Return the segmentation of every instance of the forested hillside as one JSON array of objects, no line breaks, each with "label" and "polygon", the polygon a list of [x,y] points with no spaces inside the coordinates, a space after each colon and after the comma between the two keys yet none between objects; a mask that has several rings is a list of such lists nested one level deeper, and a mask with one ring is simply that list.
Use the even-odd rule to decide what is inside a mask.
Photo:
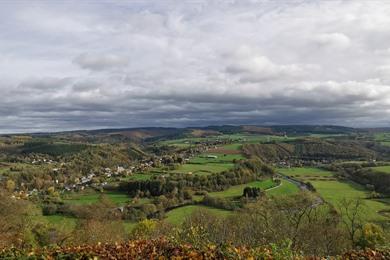
[{"label": "forested hillside", "polygon": [[304,139],[289,142],[287,143],[276,143],[254,144],[245,144],[242,149],[245,154],[250,157],[253,156],[258,157],[268,162],[275,162],[279,160],[297,159],[314,160],[321,160],[325,159],[329,160],[340,159],[376,159],[376,152],[365,147],[357,142],[347,141],[334,141],[315,139]]}]

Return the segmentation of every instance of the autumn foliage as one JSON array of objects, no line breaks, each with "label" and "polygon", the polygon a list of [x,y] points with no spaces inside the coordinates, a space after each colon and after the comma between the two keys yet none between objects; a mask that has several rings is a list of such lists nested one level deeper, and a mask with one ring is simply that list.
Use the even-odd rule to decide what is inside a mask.
[{"label": "autumn foliage", "polygon": [[[187,244],[176,244],[164,238],[149,240],[133,240],[128,242],[104,244],[100,243],[88,245],[48,248],[39,248],[28,252],[15,249],[7,249],[0,252],[0,259],[103,259],[298,259],[296,260],[305,259],[328,259],[330,258],[321,258],[296,255],[286,251],[272,247],[251,248],[245,247],[235,247],[228,245],[210,245],[202,249],[197,249]],[[330,259],[370,259],[375,260],[389,259],[390,255],[390,251],[367,250],[363,251],[351,251]]]}]

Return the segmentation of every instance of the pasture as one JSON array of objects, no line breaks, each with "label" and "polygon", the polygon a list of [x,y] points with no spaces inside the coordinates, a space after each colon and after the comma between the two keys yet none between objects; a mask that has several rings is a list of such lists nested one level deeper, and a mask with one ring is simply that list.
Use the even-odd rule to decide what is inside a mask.
[{"label": "pasture", "polygon": [[[42,221],[46,222],[50,225],[54,227],[67,232],[71,232],[72,231],[76,228],[78,219],[76,218],[66,216],[62,215],[51,215],[49,216],[43,216],[41,217]],[[130,233],[136,224],[135,222],[127,221],[122,221],[124,229],[127,233]]]},{"label": "pasture", "polygon": [[51,225],[55,226],[55,227],[67,230],[72,230],[76,227],[77,219],[73,217],[70,217],[62,215],[51,215],[47,216],[43,216],[42,218],[48,222]]},{"label": "pasture", "polygon": [[224,140],[230,140],[232,143],[230,147],[234,149],[239,149],[243,143],[261,143],[274,141],[278,142],[279,141],[289,141],[294,140],[298,137],[289,137],[273,135],[257,134],[222,134],[224,135],[219,135],[204,137],[196,137],[184,138],[172,140],[166,140],[159,143],[162,145],[171,145],[179,147],[187,147],[198,144],[204,142],[210,142]]},{"label": "pasture", "polygon": [[230,211],[219,209],[209,207],[201,205],[188,205],[190,206],[185,206],[174,209],[166,213],[166,221],[167,221],[172,224],[179,225],[184,221],[186,217],[190,216],[194,211],[201,209],[206,210],[211,213],[215,214],[215,215],[224,217],[228,216],[233,213]]},{"label": "pasture", "polygon": [[134,180],[138,181],[141,180],[141,181],[145,180],[149,180],[153,175],[154,174],[137,173],[135,173],[131,175],[126,177],[121,178],[121,181],[125,181]]},{"label": "pasture", "polygon": [[100,200],[101,196],[106,196],[106,198],[116,205],[123,205],[130,201],[131,199],[130,197],[123,193],[115,192],[107,192],[101,193],[90,190],[87,191],[74,194],[66,194],[63,199],[65,203],[67,203],[75,205],[81,205],[97,203]]},{"label": "pasture", "polygon": [[[189,163],[197,163],[201,164],[210,163],[232,163],[234,159],[235,160],[239,160],[245,158],[240,154],[227,154],[209,153],[205,153],[198,156],[194,157],[190,159]],[[217,158],[213,158],[214,155]]]},{"label": "pasture", "polygon": [[188,163],[186,164],[180,165],[178,169],[171,172],[176,173],[189,173],[203,175],[208,175],[213,173],[217,173],[231,169],[234,165],[231,163],[217,164],[219,163],[201,164],[196,164]]},{"label": "pasture", "polygon": [[216,197],[220,197],[229,198],[238,197],[243,195],[243,190],[247,187],[255,187],[259,188],[263,191],[275,187],[277,184],[271,179],[266,179],[268,180],[250,182],[245,184],[233,186],[223,191],[209,193],[210,196]]},{"label": "pasture", "polygon": [[311,167],[294,167],[290,168],[278,168],[277,171],[278,172],[286,176],[302,181],[307,182],[305,181],[326,180],[335,180],[335,179],[332,172],[317,168]]},{"label": "pasture", "polygon": [[209,175],[209,174],[222,172],[233,168],[234,166],[233,160],[239,160],[245,158],[240,154],[231,154],[209,153],[204,153],[190,159],[188,163],[180,165],[178,169],[171,171],[174,173],[189,173],[203,175]]},{"label": "pasture", "polygon": [[369,194],[370,193],[360,185],[349,182],[333,181],[311,181],[311,182],[321,196],[322,198],[336,206],[340,203],[342,199],[363,199],[365,206],[364,212],[364,216],[367,221],[381,222],[382,221],[389,221],[390,219],[382,215],[378,212],[382,210],[390,210],[390,205],[384,203],[376,200],[366,199]]},{"label": "pasture", "polygon": [[300,191],[298,187],[294,184],[286,180],[283,180],[282,178],[280,185],[276,187],[266,190],[266,194],[272,196],[278,196],[289,195],[297,193]]},{"label": "pasture", "polygon": [[383,166],[371,167],[372,170],[380,172],[389,173],[390,175],[390,165],[386,166]]},{"label": "pasture", "polygon": [[2,174],[6,172],[10,169],[10,166],[5,164],[0,164],[0,174]]},{"label": "pasture", "polygon": [[390,146],[390,132],[381,132],[383,133],[378,133],[374,134],[374,140],[385,146]]},{"label": "pasture", "polygon": [[[297,167],[295,168],[280,168],[276,170],[285,175],[304,182],[310,181],[320,196],[326,201],[331,203],[336,206],[345,198],[348,199],[363,199],[365,206],[365,216],[368,221],[388,221],[390,220],[378,212],[382,210],[390,210],[390,206],[380,201],[366,199],[369,195],[369,191],[365,190],[363,186],[349,182],[340,181],[333,177],[333,173],[331,172],[316,168],[308,167]],[[390,170],[390,166],[384,166],[383,170]],[[279,191],[275,188],[275,192]]]}]

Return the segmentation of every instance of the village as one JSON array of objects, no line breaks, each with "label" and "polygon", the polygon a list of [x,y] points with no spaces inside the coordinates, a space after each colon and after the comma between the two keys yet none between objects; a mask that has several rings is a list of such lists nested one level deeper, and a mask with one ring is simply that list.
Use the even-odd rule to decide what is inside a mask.
[{"label": "village", "polygon": [[[129,165],[118,165],[111,167],[104,167],[76,174],[67,171],[69,164],[65,158],[57,159],[54,157],[42,154],[30,154],[18,160],[23,161],[24,167],[11,167],[10,169],[14,171],[22,171],[30,165],[36,167],[47,167],[53,176],[63,176],[60,178],[53,178],[49,188],[55,190],[57,194],[65,194],[71,192],[80,192],[86,189],[90,188],[98,191],[102,191],[110,186],[114,185],[124,179],[132,179],[133,174],[142,173],[148,175],[150,171],[158,169],[162,178],[178,165],[188,163],[192,157],[206,153],[211,149],[215,149],[222,145],[230,144],[234,141],[227,139],[215,140],[205,140],[193,142],[191,147],[160,156],[154,155],[150,157],[134,161]],[[8,186],[14,186],[12,198],[25,199],[32,196],[40,196],[40,194],[48,194],[48,188],[40,189],[37,187],[28,188],[26,184],[22,182],[19,186],[12,184]],[[214,159],[218,157],[215,155],[205,155],[207,158]],[[192,174],[192,172],[187,172],[187,174]]]}]

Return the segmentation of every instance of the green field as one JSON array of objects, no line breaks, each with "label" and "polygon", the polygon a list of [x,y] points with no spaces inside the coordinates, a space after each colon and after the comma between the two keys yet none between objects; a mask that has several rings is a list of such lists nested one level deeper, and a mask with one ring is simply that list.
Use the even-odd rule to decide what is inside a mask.
[{"label": "green field", "polygon": [[318,168],[308,167],[294,167],[292,168],[278,168],[277,171],[278,172],[282,174],[298,180],[306,182],[306,181],[325,180],[335,180],[333,173],[329,171],[323,170]]},{"label": "green field", "polygon": [[[233,162],[233,160],[237,160],[244,159],[244,157],[242,155],[238,154],[227,154],[225,155],[217,153],[207,153],[194,157],[190,159],[189,163],[203,163],[201,164],[210,163],[220,163]],[[211,158],[206,156],[216,156],[216,158]]]},{"label": "green field", "polygon": [[328,177],[333,176],[332,172],[324,170],[318,168],[310,167],[293,167],[291,168],[278,168],[277,171],[285,175],[290,176],[311,176],[324,177]]},{"label": "green field", "polygon": [[10,168],[6,166],[2,166],[1,168],[0,166],[0,174],[4,174],[3,173],[8,171],[9,169]]},{"label": "green field", "polygon": [[[310,181],[316,189],[319,194],[327,201],[335,205],[337,205],[343,198],[352,199],[356,199],[360,198],[365,200],[365,215],[368,221],[385,221],[387,218],[379,214],[378,211],[383,210],[390,210],[390,206],[378,201],[365,199],[369,194],[369,192],[359,185],[348,182],[341,182],[334,178],[332,172],[331,172],[316,168],[304,167],[298,167],[294,168],[279,168],[278,172],[298,180],[305,181]],[[383,170],[387,169],[390,173],[390,166],[383,166],[386,168],[374,167]],[[276,192],[280,191],[279,188],[271,191],[272,192]]]},{"label": "green field", "polygon": [[[177,169],[171,172],[178,173],[190,173],[195,174],[206,175],[214,173],[217,173],[231,169],[234,167],[233,160],[237,160],[245,158],[239,154],[231,154],[209,153],[205,153],[198,156],[191,158],[188,163],[180,165]],[[216,158],[209,157],[214,155]]]},{"label": "green field", "polygon": [[218,163],[204,164],[193,164],[189,163],[187,164],[180,165],[180,167],[176,170],[175,170],[171,172],[178,173],[190,173],[195,174],[206,175],[214,173],[217,173],[231,169],[234,165],[232,163],[216,164]]},{"label": "green field", "polygon": [[[52,215],[48,216],[42,216],[42,219],[57,228],[60,228],[67,231],[71,231],[74,230],[77,224],[77,220],[76,218],[60,215]],[[136,224],[135,222],[125,221],[123,221],[123,224],[125,231],[129,233],[133,229]]]},{"label": "green field", "polygon": [[[243,189],[248,186],[253,187],[258,187],[263,190],[271,188],[267,193],[267,194],[275,196],[294,194],[300,191],[297,186],[283,179],[280,186],[272,188],[275,184],[271,179],[263,181],[257,181],[241,185],[234,186],[224,191],[220,192],[215,192],[209,193],[209,195],[219,197],[226,197],[226,198],[239,196],[243,194]],[[166,213],[167,221],[173,224],[179,224],[183,222],[186,216],[188,216],[193,212],[198,209],[205,209],[220,216],[227,216],[233,212],[230,211],[208,207],[200,205],[191,205],[178,208],[170,211]]]},{"label": "green field", "polygon": [[390,166],[379,166],[375,167],[371,167],[371,169],[373,169],[375,171],[389,173],[390,175]]},{"label": "green field", "polygon": [[294,194],[299,192],[299,188],[294,184],[286,180],[283,180],[282,178],[281,183],[279,186],[266,191],[266,194],[272,196],[278,196],[289,195]]},{"label": "green field", "polygon": [[233,186],[223,191],[217,192],[213,192],[209,193],[210,196],[219,197],[236,197],[241,196],[243,195],[243,191],[245,187],[257,187],[264,191],[265,190],[276,186],[276,183],[271,180],[273,179],[266,179],[268,180],[260,181],[256,181],[240,185]]},{"label": "green field", "polygon": [[204,209],[210,212],[219,216],[225,217],[233,213],[230,211],[219,209],[204,206],[200,205],[188,205],[190,206],[185,206],[174,209],[166,213],[166,220],[171,223],[174,224],[178,225],[182,223],[185,219],[188,216],[192,214],[195,210]]},{"label": "green field", "polygon": [[327,201],[335,205],[337,205],[343,198],[352,199],[364,199],[365,204],[365,214],[366,220],[371,221],[389,221],[390,219],[378,214],[378,211],[383,210],[390,210],[390,205],[377,201],[373,200],[365,199],[368,195],[368,191],[365,190],[362,186],[348,182],[332,181],[312,181],[311,183],[313,184],[319,194]]},{"label": "green field", "polygon": [[374,134],[374,140],[380,143],[385,146],[390,146],[390,133],[388,132],[384,132],[382,133],[378,133]]},{"label": "green field", "polygon": [[134,174],[133,174],[129,176],[122,178],[121,177],[121,181],[138,180],[136,181],[141,180],[148,180],[154,175],[152,174],[136,173]]},{"label": "green field", "polygon": [[232,143],[234,144],[223,145],[222,148],[228,150],[240,150],[242,146],[242,144],[240,143]]},{"label": "green field", "polygon": [[63,226],[65,228],[69,230],[71,230],[75,228],[77,220],[76,218],[60,215],[50,215],[48,216],[43,216],[43,218],[47,220],[49,224],[51,224],[57,227]]},{"label": "green field", "polygon": [[67,203],[76,205],[91,204],[96,203],[98,202],[101,195],[104,195],[110,200],[117,205],[122,205],[126,203],[132,199],[124,193],[114,192],[108,192],[100,193],[92,191],[88,191],[88,192],[79,193],[75,194],[70,194],[64,198],[64,202]]},{"label": "green field", "polygon": [[233,134],[229,135],[225,133],[224,135],[220,135],[205,137],[200,137],[186,138],[171,140],[162,141],[161,144],[166,145],[172,145],[180,147],[188,147],[197,143],[202,142],[211,142],[221,140],[231,140],[235,146],[231,146],[235,149],[239,149],[240,145],[244,143],[257,143],[261,142],[282,141],[287,141],[294,140],[298,137],[288,137],[272,135],[254,134]]},{"label": "green field", "polygon": [[326,138],[339,137],[348,136],[345,134],[309,134],[310,137],[321,138]]}]

